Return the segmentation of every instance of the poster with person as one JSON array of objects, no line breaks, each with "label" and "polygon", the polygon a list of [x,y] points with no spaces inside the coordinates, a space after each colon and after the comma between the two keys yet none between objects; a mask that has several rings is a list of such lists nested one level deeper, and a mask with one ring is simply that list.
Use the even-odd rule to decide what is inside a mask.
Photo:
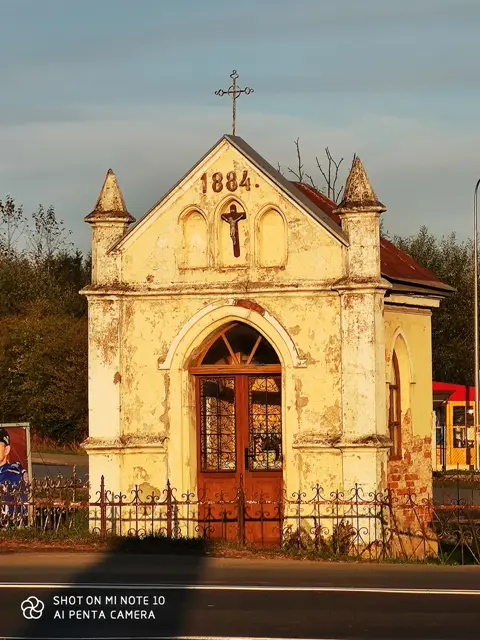
[{"label": "poster with person", "polygon": [[27,469],[31,468],[29,445],[30,441],[28,425],[8,424],[0,424],[0,523],[4,526],[14,523],[18,524],[25,519],[27,514],[26,503],[27,499],[26,486],[29,481],[29,475]]}]

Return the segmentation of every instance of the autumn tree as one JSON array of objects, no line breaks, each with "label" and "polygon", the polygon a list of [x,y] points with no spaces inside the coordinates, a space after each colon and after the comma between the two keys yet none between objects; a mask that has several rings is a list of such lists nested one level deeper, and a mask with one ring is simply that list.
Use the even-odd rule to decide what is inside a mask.
[{"label": "autumn tree", "polygon": [[455,288],[456,292],[446,297],[437,309],[433,309],[432,321],[433,376],[435,380],[467,385],[473,385],[474,369],[474,295],[473,291],[474,277],[473,241],[460,241],[454,232],[439,239],[424,226],[418,232],[408,237],[393,236],[392,240],[395,245],[406,252],[417,262],[434,273],[439,279]]},{"label": "autumn tree", "polygon": [[87,300],[77,292],[89,281],[90,268],[89,258],[85,258],[69,241],[70,233],[56,215],[54,208],[40,206],[28,219],[21,206],[8,196],[0,206],[0,421],[30,421],[34,433],[52,438],[57,442],[79,442],[86,434],[87,408]]},{"label": "autumn tree", "polygon": [[3,318],[0,333],[0,417],[2,422],[28,421],[37,435],[47,437],[60,445],[82,441],[87,432],[88,401],[87,346],[87,323],[85,318],[77,318],[64,314],[53,314],[46,312],[41,304],[33,304],[26,314]]}]

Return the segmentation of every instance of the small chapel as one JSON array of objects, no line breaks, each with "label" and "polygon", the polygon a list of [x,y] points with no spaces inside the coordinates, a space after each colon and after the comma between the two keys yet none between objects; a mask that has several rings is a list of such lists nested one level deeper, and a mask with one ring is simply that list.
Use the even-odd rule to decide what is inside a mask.
[{"label": "small chapel", "polygon": [[137,223],[129,212],[114,173],[109,169],[94,210],[84,219],[92,228],[92,281],[83,291],[88,300],[89,332],[89,436],[84,445],[88,453],[92,493],[103,475],[107,489],[126,494],[136,485],[148,492],[161,492],[169,481],[179,495],[204,488],[227,493],[242,483],[248,496],[260,491],[267,493],[308,491],[318,483],[326,492],[360,486],[367,492],[389,488],[399,493],[414,492],[419,500],[432,496],[432,379],[431,312],[452,289],[380,235],[380,218],[387,208],[378,199],[360,159],[354,158],[339,205],[307,184],[289,181],[241,137],[225,134]]}]

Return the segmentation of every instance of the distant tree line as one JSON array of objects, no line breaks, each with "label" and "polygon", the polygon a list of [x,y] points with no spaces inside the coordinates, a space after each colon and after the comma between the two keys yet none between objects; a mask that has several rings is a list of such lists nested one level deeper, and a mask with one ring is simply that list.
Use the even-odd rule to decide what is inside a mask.
[{"label": "distant tree line", "polygon": [[415,259],[419,264],[433,272],[441,281],[454,287],[457,291],[441,301],[439,308],[433,310],[432,317],[433,380],[466,385],[474,385],[474,261],[472,240],[460,241],[454,232],[439,239],[424,226],[416,233],[408,237],[393,236],[390,240],[398,247]]},{"label": "distant tree line", "polygon": [[70,240],[70,233],[57,217],[53,208],[40,207],[29,217],[10,196],[0,201],[0,422],[31,422],[33,433],[60,444],[67,444],[82,441],[87,431],[87,306],[85,298],[77,292],[89,282],[90,260],[74,247]]}]

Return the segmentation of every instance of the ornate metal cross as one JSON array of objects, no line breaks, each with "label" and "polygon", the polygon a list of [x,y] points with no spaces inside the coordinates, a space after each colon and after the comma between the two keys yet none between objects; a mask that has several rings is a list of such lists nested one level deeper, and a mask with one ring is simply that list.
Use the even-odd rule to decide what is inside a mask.
[{"label": "ornate metal cross", "polygon": [[235,135],[236,129],[236,101],[239,96],[244,92],[247,96],[255,91],[247,86],[245,89],[238,89],[236,82],[239,76],[236,70],[234,70],[230,76],[233,81],[232,85],[230,86],[228,90],[218,89],[220,90],[215,91],[215,95],[221,96],[228,95],[232,97],[233,107],[233,112],[232,125],[233,135]]},{"label": "ornate metal cross", "polygon": [[239,236],[238,231],[238,222],[241,220],[246,219],[246,213],[243,211],[237,211],[236,204],[231,204],[229,213],[221,215],[222,220],[230,224],[230,236],[232,240],[234,253],[235,258],[240,256]]}]

